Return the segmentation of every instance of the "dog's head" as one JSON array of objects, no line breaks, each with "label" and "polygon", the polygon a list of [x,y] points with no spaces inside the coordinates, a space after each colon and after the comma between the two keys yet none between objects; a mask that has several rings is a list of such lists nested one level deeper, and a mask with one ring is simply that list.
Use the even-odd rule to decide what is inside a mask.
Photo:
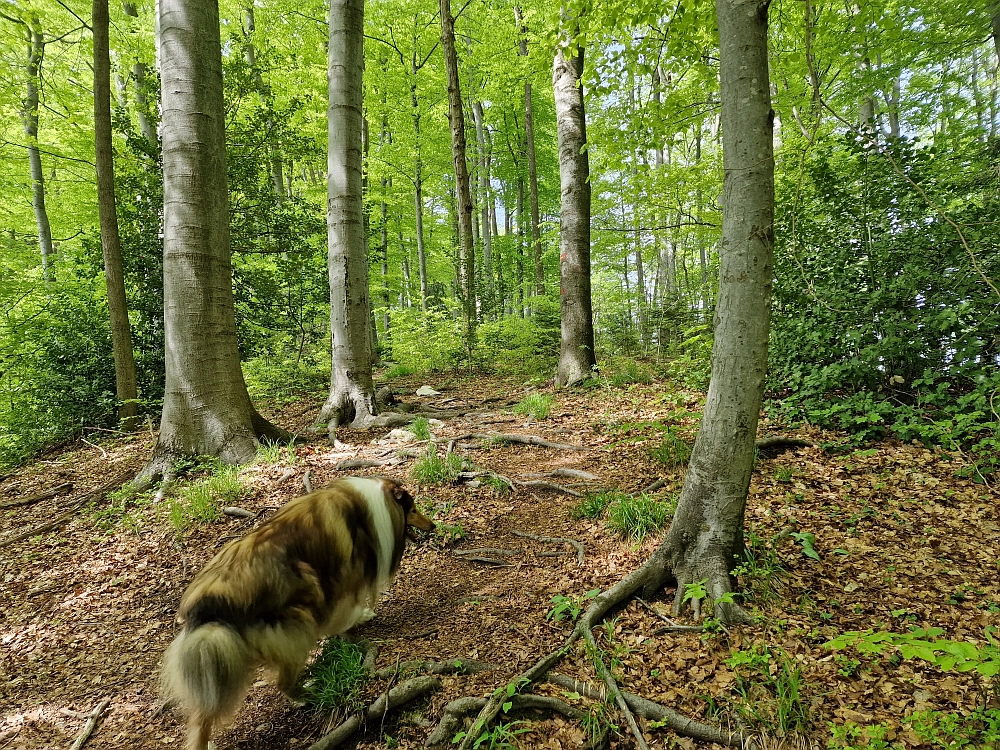
[{"label": "dog's head", "polygon": [[387,494],[400,505],[404,513],[406,526],[415,528],[425,531],[433,531],[435,527],[434,522],[418,510],[415,505],[414,499],[404,487],[394,480],[390,479],[383,479],[384,484]]}]

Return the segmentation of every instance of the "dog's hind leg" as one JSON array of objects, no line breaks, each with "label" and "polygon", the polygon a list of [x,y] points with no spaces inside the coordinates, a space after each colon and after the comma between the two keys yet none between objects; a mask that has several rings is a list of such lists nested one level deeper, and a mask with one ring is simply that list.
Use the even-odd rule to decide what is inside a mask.
[{"label": "dog's hind leg", "polygon": [[189,717],[185,750],[208,750],[214,747],[214,743],[210,742],[211,735],[214,722],[213,718],[197,712],[195,712]]}]

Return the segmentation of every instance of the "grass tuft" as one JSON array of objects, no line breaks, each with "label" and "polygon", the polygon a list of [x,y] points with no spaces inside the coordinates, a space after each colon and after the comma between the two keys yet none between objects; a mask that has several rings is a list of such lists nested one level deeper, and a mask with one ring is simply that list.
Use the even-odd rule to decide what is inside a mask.
[{"label": "grass tuft", "polygon": [[416,418],[408,427],[409,431],[413,433],[418,440],[429,440],[431,437],[430,425],[428,419],[422,416]]},{"label": "grass tuft", "polygon": [[672,468],[686,465],[690,459],[692,451],[692,445],[677,434],[673,427],[668,427],[663,434],[660,444],[649,449],[650,456],[666,466]]},{"label": "grass tuft", "polygon": [[608,529],[618,536],[637,542],[643,541],[647,535],[660,529],[672,518],[676,507],[676,499],[657,500],[645,494],[634,496],[622,493],[608,505],[606,522]]},{"label": "grass tuft", "polygon": [[436,448],[432,443],[424,455],[417,459],[411,471],[412,478],[418,483],[425,484],[443,483],[454,480],[463,467],[463,458],[455,453],[447,454],[445,458],[440,458],[437,454]]},{"label": "grass tuft", "polygon": [[536,393],[527,394],[513,409],[514,413],[529,416],[535,420],[541,420],[546,418],[550,415],[553,403],[553,399],[551,395]]},{"label": "grass tuft", "polygon": [[306,671],[299,691],[303,700],[313,708],[323,710],[342,708],[349,712],[357,711],[363,707],[363,690],[367,677],[363,664],[365,652],[356,644],[347,642],[337,637],[326,639],[320,653]]},{"label": "grass tuft", "polygon": [[221,464],[216,464],[212,475],[183,487],[177,496],[171,500],[168,510],[169,520],[177,534],[194,525],[213,522],[221,517],[221,507],[233,504],[241,498],[246,491],[239,478],[239,467]]}]

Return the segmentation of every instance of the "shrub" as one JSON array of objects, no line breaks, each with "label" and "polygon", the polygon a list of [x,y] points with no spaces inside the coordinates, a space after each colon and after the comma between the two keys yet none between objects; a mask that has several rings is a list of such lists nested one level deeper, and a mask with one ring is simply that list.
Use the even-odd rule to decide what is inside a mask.
[{"label": "shrub", "polygon": [[392,354],[396,365],[391,372],[410,374],[419,372],[448,370],[460,366],[465,359],[461,320],[457,310],[457,303],[451,300],[443,300],[440,307],[428,309],[426,313],[417,308],[394,311],[392,333]]},{"label": "shrub", "polygon": [[554,369],[559,346],[558,316],[554,325],[543,315],[537,313],[533,318],[504,317],[499,320],[483,323],[478,330],[478,342],[475,352],[476,364],[484,369],[495,372],[536,375],[549,372]]}]

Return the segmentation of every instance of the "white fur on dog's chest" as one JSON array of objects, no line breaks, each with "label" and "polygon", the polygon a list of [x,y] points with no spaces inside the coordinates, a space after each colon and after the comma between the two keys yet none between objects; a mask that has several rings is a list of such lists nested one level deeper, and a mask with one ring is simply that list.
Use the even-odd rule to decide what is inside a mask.
[{"label": "white fur on dog's chest", "polygon": [[387,503],[384,486],[381,481],[366,478],[352,477],[344,480],[344,484],[348,484],[365,499],[371,515],[377,540],[378,574],[377,587],[380,591],[388,582],[393,554],[396,541],[396,530]]}]

